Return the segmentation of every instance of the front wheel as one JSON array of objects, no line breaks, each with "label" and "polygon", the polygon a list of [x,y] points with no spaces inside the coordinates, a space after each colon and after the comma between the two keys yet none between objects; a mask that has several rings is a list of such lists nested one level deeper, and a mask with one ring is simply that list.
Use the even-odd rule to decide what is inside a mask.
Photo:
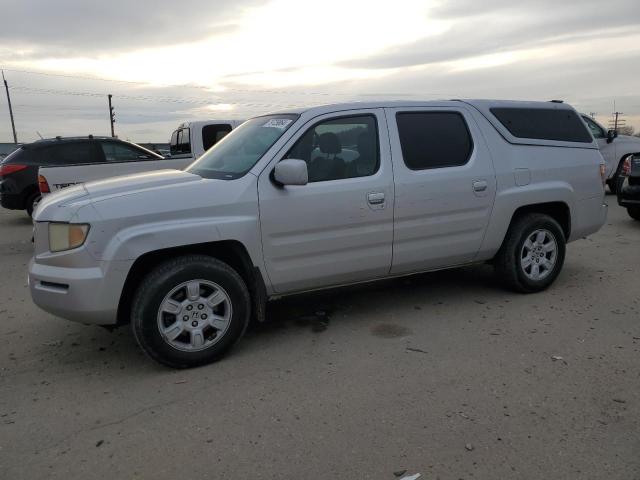
[{"label": "front wheel", "polygon": [[564,233],[559,224],[553,218],[543,214],[534,213],[524,215],[514,220],[508,231],[503,244],[495,259],[495,266],[496,272],[501,281],[510,289],[524,293],[531,293],[544,290],[552,284],[561,270],[565,258],[566,242]]},{"label": "front wheel", "polygon": [[629,207],[628,206],[627,211],[630,217],[635,220],[640,221],[640,207],[635,206],[637,207]]},{"label": "front wheel", "polygon": [[131,314],[132,329],[138,343],[148,356],[161,363],[174,368],[187,368],[205,364],[216,360],[229,350],[242,336],[248,324],[250,309],[250,297],[245,283],[238,273],[228,265],[211,257],[198,255],[189,255],[170,260],[159,266],[144,278],[134,297]]}]

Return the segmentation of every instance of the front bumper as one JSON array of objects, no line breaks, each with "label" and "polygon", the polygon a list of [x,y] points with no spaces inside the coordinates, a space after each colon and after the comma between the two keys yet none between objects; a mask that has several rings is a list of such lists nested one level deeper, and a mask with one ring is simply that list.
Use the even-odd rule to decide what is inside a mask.
[{"label": "front bumper", "polygon": [[68,267],[49,265],[41,263],[36,256],[29,263],[28,281],[31,295],[35,304],[42,309],[50,313],[63,318],[85,324],[102,325],[115,325],[117,321],[118,306],[124,283],[130,266],[130,262],[109,262],[101,265],[82,267],[75,266]]},{"label": "front bumper", "polygon": [[619,205],[623,207],[627,207],[640,206],[640,185],[629,185],[629,177],[625,177],[618,191],[617,199]]}]

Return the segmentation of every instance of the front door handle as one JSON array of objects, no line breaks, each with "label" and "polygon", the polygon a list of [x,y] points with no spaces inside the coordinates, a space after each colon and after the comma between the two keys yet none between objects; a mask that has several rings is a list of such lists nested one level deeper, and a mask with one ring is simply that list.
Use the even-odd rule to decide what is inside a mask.
[{"label": "front door handle", "polygon": [[488,186],[488,185],[487,181],[482,180],[480,181],[474,181],[473,184],[473,190],[476,192],[483,192],[487,190]]},{"label": "front door handle", "polygon": [[385,194],[382,192],[377,192],[373,193],[370,193],[367,195],[368,203],[372,205],[379,205],[384,203],[385,199]]}]

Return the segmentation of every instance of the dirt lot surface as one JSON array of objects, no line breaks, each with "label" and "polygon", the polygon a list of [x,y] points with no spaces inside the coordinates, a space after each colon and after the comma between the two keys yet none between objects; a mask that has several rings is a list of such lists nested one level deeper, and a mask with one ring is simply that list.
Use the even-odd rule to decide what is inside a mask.
[{"label": "dirt lot surface", "polygon": [[216,364],[187,371],[173,371],[149,361],[137,347],[127,327],[111,332],[66,321],[40,311],[32,304],[26,285],[26,266],[31,255],[30,222],[23,212],[0,211],[0,478],[5,479],[169,479],[395,479],[394,473],[422,474],[421,479],[640,479],[640,222],[633,222],[609,195],[609,222],[598,234],[570,245],[563,274],[549,291],[534,295],[507,294],[495,283],[490,266],[476,266],[288,299],[272,304],[267,324],[254,328],[229,356]]}]

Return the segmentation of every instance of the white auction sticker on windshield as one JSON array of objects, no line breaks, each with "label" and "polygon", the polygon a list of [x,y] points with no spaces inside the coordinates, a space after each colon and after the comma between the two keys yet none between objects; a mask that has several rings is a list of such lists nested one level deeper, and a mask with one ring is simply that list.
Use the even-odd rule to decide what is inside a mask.
[{"label": "white auction sticker on windshield", "polygon": [[271,119],[262,126],[264,127],[268,127],[282,129],[286,128],[292,121],[291,119]]}]

